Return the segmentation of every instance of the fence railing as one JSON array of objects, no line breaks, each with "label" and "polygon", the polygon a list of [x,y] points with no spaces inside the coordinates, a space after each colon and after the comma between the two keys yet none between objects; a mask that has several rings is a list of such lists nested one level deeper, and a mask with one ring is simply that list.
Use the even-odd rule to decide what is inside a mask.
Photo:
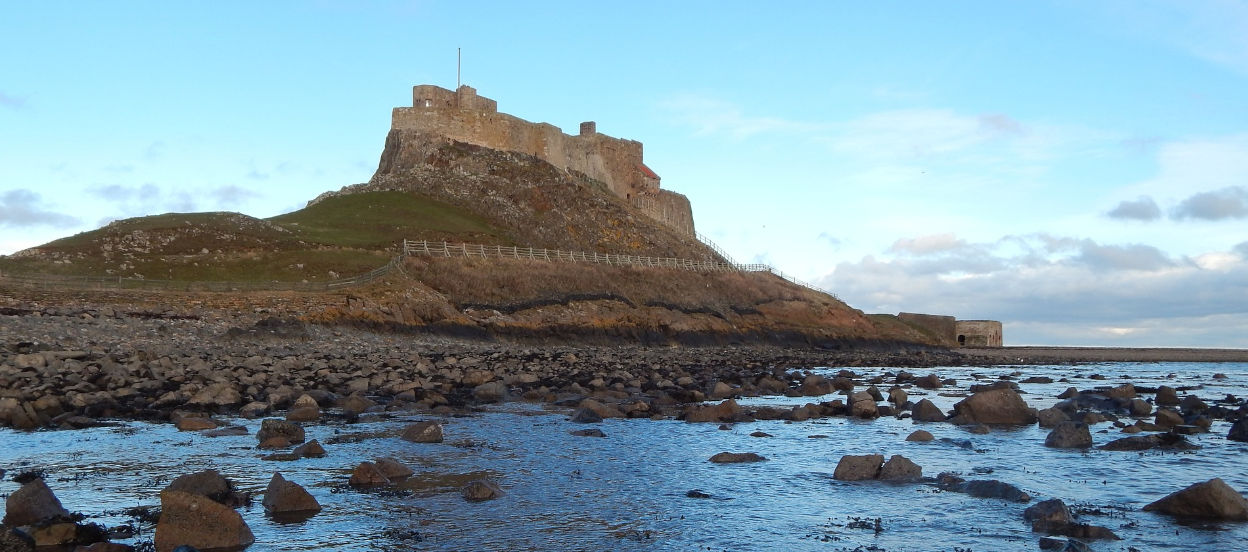
[{"label": "fence railing", "polygon": [[525,247],[441,242],[432,242],[424,240],[403,240],[402,255],[420,255],[442,257],[489,258],[505,258],[555,262],[603,264],[617,266],[650,267],[662,267],[705,272],[768,272],[799,286],[835,297],[832,293],[787,275],[766,264],[745,264],[737,263],[721,249],[699,235],[697,238],[728,262],[706,261],[666,257],[655,257],[568,251]]}]

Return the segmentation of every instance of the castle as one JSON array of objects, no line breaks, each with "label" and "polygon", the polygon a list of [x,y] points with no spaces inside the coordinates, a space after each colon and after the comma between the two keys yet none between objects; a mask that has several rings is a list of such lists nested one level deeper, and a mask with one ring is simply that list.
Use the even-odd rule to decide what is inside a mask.
[{"label": "castle", "polygon": [[413,86],[413,106],[393,108],[391,130],[411,130],[429,132],[462,142],[493,149],[533,155],[563,170],[576,172],[602,184],[604,188],[645,214],[682,234],[693,237],[695,233],[690,203],[686,196],[660,188],[660,177],[643,163],[643,147],[640,142],[612,137],[598,132],[594,121],[581,123],[578,136],[565,135],[559,127],[546,123],[534,123],[498,111],[496,101],[477,94],[474,88],[464,85],[453,91],[433,85]]}]

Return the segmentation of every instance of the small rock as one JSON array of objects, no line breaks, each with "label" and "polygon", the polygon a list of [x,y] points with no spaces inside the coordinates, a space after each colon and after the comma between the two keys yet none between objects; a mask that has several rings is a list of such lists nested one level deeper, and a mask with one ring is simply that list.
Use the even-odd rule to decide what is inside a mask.
[{"label": "small rock", "polygon": [[461,489],[461,493],[465,500],[475,502],[489,500],[502,496],[503,492],[499,486],[492,481],[481,479],[483,480],[475,480],[467,484]]},{"label": "small rock", "polygon": [[1248,442],[1248,418],[1234,422],[1231,427],[1226,438],[1229,440],[1241,442]]},{"label": "small rock", "polygon": [[928,442],[933,440],[934,436],[929,432],[925,430],[916,430],[907,436],[905,440],[913,442]]},{"label": "small rock", "polygon": [[587,408],[582,407],[575,410],[570,419],[573,423],[598,423],[603,421],[603,419],[599,414],[592,410]]},{"label": "small rock", "polygon": [[1059,499],[1049,499],[1031,506],[1024,510],[1023,515],[1024,519],[1029,522],[1045,521],[1049,522],[1068,523],[1073,522],[1073,516],[1063,501]]},{"label": "small rock", "polygon": [[394,458],[385,457],[375,458],[374,463],[380,473],[388,480],[392,482],[401,480],[413,475],[414,471]]},{"label": "small rock", "polygon": [[314,439],[295,448],[291,452],[298,457],[311,458],[318,458],[326,456],[327,452],[319,442],[320,441]]},{"label": "small rock", "polygon": [[844,455],[840,460],[834,472],[834,479],[848,481],[872,480],[877,478],[884,460],[883,455],[875,454],[871,455]]},{"label": "small rock", "polygon": [[1175,426],[1184,424],[1184,420],[1180,414],[1170,409],[1158,409],[1155,416],[1155,422],[1157,426],[1168,429]]},{"label": "small rock", "polygon": [[1083,423],[1067,421],[1057,425],[1046,438],[1044,445],[1050,448],[1068,449],[1073,448],[1089,448],[1092,444],[1092,439],[1088,425]]},{"label": "small rock", "polygon": [[946,420],[945,414],[928,399],[922,399],[912,408],[912,419],[921,422],[942,422]]},{"label": "small rock", "polygon": [[756,431],[749,434],[749,436],[759,438],[763,438],[772,437],[772,435],[761,431]]},{"label": "small rock", "polygon": [[409,425],[402,433],[401,438],[407,441],[418,443],[439,443],[443,442],[443,427],[440,423],[432,421],[423,421]]},{"label": "small rock", "polygon": [[698,489],[689,490],[686,494],[686,497],[690,498],[701,499],[711,498],[712,495]]},{"label": "small rock", "polygon": [[743,453],[721,452],[712,456],[709,461],[713,463],[745,463],[758,462],[768,460],[764,457],[752,452]]},{"label": "small rock", "polygon": [[302,443],[305,439],[305,432],[302,426],[297,423],[278,419],[266,419],[262,421],[261,428],[257,433],[257,440],[262,443],[274,437],[281,437],[286,439],[290,443]]},{"label": "small rock", "polygon": [[594,437],[605,438],[606,434],[600,429],[596,428],[587,429],[571,431],[570,434],[574,436],[587,437]]},{"label": "small rock", "polygon": [[267,512],[278,514],[283,513],[320,511],[321,507],[318,501],[301,486],[282,477],[280,473],[275,472],[265,491],[262,505]]},{"label": "small rock", "polygon": [[384,476],[377,466],[377,465],[371,462],[361,462],[354,470],[349,480],[349,485],[353,487],[370,487],[386,485],[390,484],[390,480]]},{"label": "small rock", "polygon": [[179,431],[197,431],[216,429],[219,425],[214,421],[208,418],[194,417],[184,417],[177,422],[176,426]]},{"label": "small rock", "polygon": [[491,403],[504,402],[508,395],[508,389],[506,384],[501,381],[490,381],[492,382],[483,383],[474,387],[472,391],[473,396],[478,402]]},{"label": "small rock", "polygon": [[6,511],[3,520],[3,524],[12,527],[31,525],[44,520],[69,515],[60,502],[41,477],[26,482],[16,491],[9,495],[6,501]]},{"label": "small rock", "polygon": [[878,479],[890,481],[914,481],[922,478],[922,468],[913,462],[901,455],[894,455],[883,465],[878,474]]}]

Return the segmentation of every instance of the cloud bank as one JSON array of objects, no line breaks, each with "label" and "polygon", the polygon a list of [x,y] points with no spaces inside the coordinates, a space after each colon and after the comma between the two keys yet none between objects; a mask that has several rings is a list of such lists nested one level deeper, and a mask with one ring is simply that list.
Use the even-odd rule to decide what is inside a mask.
[{"label": "cloud bank", "polygon": [[39,194],[25,189],[15,189],[0,193],[0,227],[19,228],[42,226],[61,228],[77,225],[80,221],[75,217],[53,211],[45,207]]}]

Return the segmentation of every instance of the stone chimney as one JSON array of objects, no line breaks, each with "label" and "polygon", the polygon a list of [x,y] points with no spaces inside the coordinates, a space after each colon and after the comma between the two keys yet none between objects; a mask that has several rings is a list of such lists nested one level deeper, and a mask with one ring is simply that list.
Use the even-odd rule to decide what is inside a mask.
[{"label": "stone chimney", "polygon": [[596,134],[596,123],[593,121],[589,121],[580,123],[580,136],[591,136]]}]

